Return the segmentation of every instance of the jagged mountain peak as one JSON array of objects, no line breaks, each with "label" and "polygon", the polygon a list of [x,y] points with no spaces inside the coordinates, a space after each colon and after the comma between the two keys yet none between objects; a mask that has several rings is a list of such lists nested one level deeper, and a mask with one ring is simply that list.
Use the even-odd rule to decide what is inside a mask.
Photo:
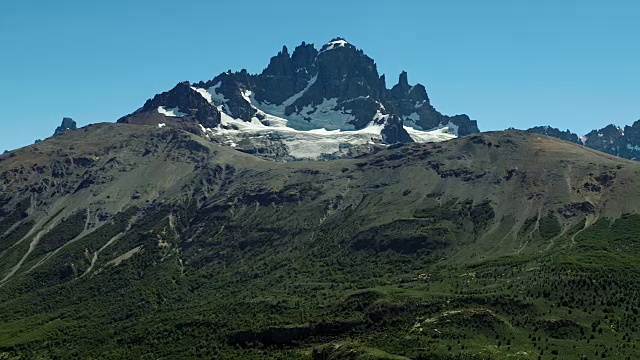
[{"label": "jagged mountain peak", "polygon": [[260,75],[266,77],[275,77],[281,81],[286,80],[283,78],[295,76],[295,73],[302,69],[304,72],[308,72],[316,58],[318,54],[318,51],[313,44],[307,44],[303,41],[301,45],[297,46],[291,55],[289,53],[286,44],[281,51],[276,56],[272,57],[267,67],[262,72]]},{"label": "jagged mountain peak", "polygon": [[[304,144],[315,149],[323,148],[322,154],[344,154],[343,148],[347,147],[352,155],[354,144],[363,149],[390,143],[410,141],[439,141],[479,131],[475,122],[464,115],[449,117],[437,112],[430,103],[425,87],[419,84],[409,85],[407,73],[403,71],[397,84],[391,89],[387,89],[385,76],[379,74],[375,61],[344,38],[336,37],[317,50],[314,45],[303,42],[291,52],[286,45],[270,60],[266,68],[259,74],[251,74],[244,69],[236,72],[229,71],[222,73],[210,80],[191,84],[183,82],[168,92],[155,96],[134,114],[124,117],[120,122],[151,124],[166,124],[191,123],[186,129],[196,133],[202,130],[204,136],[227,143],[239,149],[270,153],[274,143],[288,151],[277,150],[277,154],[298,153],[286,139],[301,138],[311,142],[327,142],[328,137],[337,138],[333,131],[340,131],[341,145],[332,140],[331,151],[326,145]],[[255,151],[255,143],[262,142],[254,132],[269,134],[270,143]],[[314,150],[311,157],[285,155],[282,159],[325,157]],[[304,132],[314,131],[313,139]],[[318,138],[319,131],[324,131],[324,137]]]},{"label": "jagged mountain peak", "polygon": [[422,84],[410,85],[408,79],[408,74],[406,71],[402,71],[399,76],[398,83],[391,88],[389,94],[392,99],[400,101],[407,100],[413,102],[414,106],[430,106],[429,98],[425,88]]},{"label": "jagged mountain peak", "polygon": [[336,37],[332,39],[321,48],[321,52],[323,52],[336,49],[356,49],[356,47],[348,42],[345,38],[340,37]]},{"label": "jagged mountain peak", "polygon": [[403,70],[400,74],[397,86],[408,90],[410,87],[408,80],[408,74],[407,72]]}]

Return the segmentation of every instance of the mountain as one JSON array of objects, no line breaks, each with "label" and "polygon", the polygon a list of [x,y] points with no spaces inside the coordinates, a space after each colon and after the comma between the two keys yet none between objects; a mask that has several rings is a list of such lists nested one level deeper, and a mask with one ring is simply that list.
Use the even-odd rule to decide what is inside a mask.
[{"label": "mountain", "polygon": [[245,70],[222,73],[211,80],[192,84],[184,82],[170,90],[147,101],[142,108],[118,120],[121,123],[176,127],[207,136],[215,142],[229,145],[239,150],[276,160],[312,160],[348,157],[370,152],[384,145],[402,142],[425,142],[440,141],[479,132],[476,122],[465,115],[449,116],[442,115],[431,105],[425,87],[419,84],[410,85],[406,71],[401,73],[397,84],[388,89],[384,75],[380,76],[375,62],[362,51],[342,38],[336,38],[318,49],[312,44],[301,43],[291,54],[286,46],[274,57],[260,74],[250,74]]},{"label": "mountain", "polygon": [[527,130],[527,131],[559,138],[563,140],[581,144],[587,147],[601,151],[624,158],[634,160],[640,159],[640,119],[629,126],[625,126],[623,129],[612,124],[598,130],[594,130],[583,136],[579,136],[567,130],[563,132],[558,129],[547,126],[539,127],[535,127]]},{"label": "mountain", "polygon": [[[141,112],[129,119],[153,125],[97,124],[58,135],[0,157],[0,358],[56,358],[137,359],[141,358],[292,359],[470,359],[634,358],[637,352],[640,269],[640,200],[640,164],[551,137],[518,131],[472,134],[441,143],[397,143],[360,157],[318,162],[273,162],[242,152],[193,132],[204,121],[216,122],[216,115],[185,85],[180,85],[181,98],[163,93],[147,104],[183,117]],[[168,121],[161,127],[152,121]]]}]

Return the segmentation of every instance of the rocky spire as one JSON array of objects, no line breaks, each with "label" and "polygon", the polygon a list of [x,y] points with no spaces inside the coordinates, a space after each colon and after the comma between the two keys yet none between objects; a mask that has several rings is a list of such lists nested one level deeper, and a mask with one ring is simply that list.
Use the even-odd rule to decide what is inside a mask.
[{"label": "rocky spire", "polygon": [[291,57],[292,64],[294,69],[307,69],[311,72],[311,67],[314,61],[318,54],[318,52],[315,48],[313,44],[307,44],[303,42],[295,48],[293,53]]},{"label": "rocky spire", "polygon": [[413,142],[413,140],[408,133],[404,128],[402,122],[396,115],[391,115],[385,124],[381,132],[383,139],[386,143],[392,144],[404,142]]},{"label": "rocky spire", "polygon": [[406,89],[410,88],[410,86],[408,80],[408,74],[406,71],[402,71],[400,75],[399,76],[398,86],[401,88]]},{"label": "rocky spire", "polygon": [[429,103],[429,99],[426,90],[424,86],[420,84],[416,84],[415,86],[411,86],[408,81],[408,75],[406,71],[402,71],[399,77],[398,83],[390,91],[390,98],[397,100],[408,101],[412,103],[412,105],[418,102],[422,102]]},{"label": "rocky spire", "polygon": [[[385,127],[383,135],[386,142],[412,141],[402,126],[408,126],[420,130],[425,130],[448,126],[462,136],[479,131],[476,122],[465,116],[448,117],[438,112],[430,103],[425,87],[419,84],[409,84],[407,71],[402,71],[397,79],[390,84],[393,88],[388,90],[386,77],[378,73],[376,62],[355,46],[340,36],[329,41],[318,50],[311,44],[304,42],[292,49],[284,45],[270,60],[267,67],[259,74],[251,74],[245,70],[220,74],[211,80],[194,84],[195,90],[191,90],[189,84],[185,84],[158,99],[151,99],[146,110],[158,112],[158,105],[187,115],[174,120],[178,122],[195,119],[201,124],[211,124],[213,128],[219,121],[218,107],[229,116],[249,122],[256,119],[270,123],[269,116],[287,119],[287,126],[299,130],[305,130],[317,128],[351,130],[363,129],[379,117],[379,113],[394,116]],[[209,106],[201,95],[212,94],[216,106]]]},{"label": "rocky spire", "polygon": [[263,75],[278,76],[289,76],[292,74],[291,63],[291,58],[289,54],[286,46],[283,46],[282,50],[275,56],[271,58],[270,62],[266,69],[262,73]]},{"label": "rocky spire", "polygon": [[71,130],[76,130],[77,128],[77,124],[72,118],[64,117],[60,126],[56,128],[55,133],[54,131],[54,136],[68,131]]},{"label": "rocky spire", "polygon": [[388,91],[386,87],[386,77],[383,73],[379,78],[380,82],[380,96],[381,100],[386,100],[387,91]]}]

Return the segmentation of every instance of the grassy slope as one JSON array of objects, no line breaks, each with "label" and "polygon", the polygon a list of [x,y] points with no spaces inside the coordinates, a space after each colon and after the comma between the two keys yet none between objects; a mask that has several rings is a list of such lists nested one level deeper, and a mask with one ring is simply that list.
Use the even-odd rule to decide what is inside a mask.
[{"label": "grassy slope", "polygon": [[[0,351],[9,355],[97,358],[403,358],[604,358],[632,358],[638,346],[638,215],[620,215],[637,212],[637,165],[549,138],[513,133],[474,136],[446,144],[406,145],[367,158],[320,163],[274,164],[206,144],[210,151],[194,151],[188,138],[167,138],[151,159],[144,155],[150,144],[138,144],[125,133],[118,157],[124,163],[110,172],[136,168],[155,177],[119,177],[66,196],[66,220],[82,208],[121,214],[109,220],[96,221],[94,231],[64,247],[30,272],[20,272],[0,287]],[[594,212],[566,212],[566,204],[589,201],[598,209]],[[27,260],[30,266],[38,264],[54,241],[46,241]],[[157,160],[198,170],[194,172],[162,172]],[[81,229],[62,219],[49,233],[76,233]],[[139,246],[143,250],[117,266],[106,265],[113,259]],[[86,276],[81,276],[91,265],[91,255],[113,239]],[[138,127],[100,127],[99,131],[107,132]],[[41,221],[37,212],[22,221]],[[161,191],[148,189],[149,184],[163,184]],[[61,146],[44,142],[44,151]],[[8,236],[10,244],[22,236]],[[26,152],[18,156],[45,156]],[[114,191],[126,187],[125,196]],[[613,174],[613,182],[602,176]]]}]

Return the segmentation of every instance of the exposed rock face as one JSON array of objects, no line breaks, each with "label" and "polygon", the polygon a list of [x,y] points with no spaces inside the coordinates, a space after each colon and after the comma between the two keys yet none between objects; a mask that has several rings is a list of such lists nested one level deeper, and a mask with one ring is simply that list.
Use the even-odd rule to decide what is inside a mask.
[{"label": "exposed rock face", "polygon": [[[384,144],[418,141],[422,142],[442,141],[458,136],[479,132],[476,122],[463,115],[445,116],[436,111],[430,103],[425,87],[419,84],[410,85],[406,71],[401,74],[397,85],[387,89],[385,76],[378,73],[376,63],[361,50],[341,38],[335,38],[317,50],[313,44],[302,43],[291,53],[285,45],[260,74],[253,75],[244,70],[237,72],[227,71],[210,80],[191,85],[186,82],[178,84],[174,89],[148,100],[142,108],[118,121],[137,124],[179,127],[247,152],[265,154],[269,158],[284,159],[334,158],[374,149]],[[303,157],[302,148],[316,155]],[[311,134],[301,133],[311,130],[322,130]],[[329,132],[339,130],[341,134]]]},{"label": "exposed rock face", "polygon": [[[235,132],[234,137],[214,140],[217,134],[205,132],[212,140],[230,144],[240,150],[263,155],[268,158],[288,160],[296,159],[302,142],[314,141],[314,137],[291,131],[283,133],[255,130],[254,125],[285,126],[291,130],[304,131],[317,129],[355,131],[377,126],[377,133],[368,139],[366,134],[360,134],[356,143],[342,143],[338,149],[323,153],[322,158],[340,157],[350,153],[360,153],[386,143],[447,140],[447,135],[420,136],[411,131],[428,131],[440,129],[450,132],[452,136],[463,136],[479,132],[477,122],[464,115],[446,116],[437,111],[431,103],[425,87],[420,84],[411,85],[407,72],[401,72],[395,85],[387,89],[386,77],[378,73],[376,63],[362,51],[342,38],[334,38],[318,50],[313,44],[302,43],[291,52],[285,45],[260,74],[250,74],[244,69],[237,72],[227,71],[208,81],[203,81],[192,85],[187,82],[180,83],[170,91],[157,95],[146,102],[142,108],[118,121],[128,123],[178,127],[197,134],[202,134],[201,127],[212,129],[221,126]],[[640,120],[624,129],[611,125],[581,137],[572,132],[546,126],[533,127],[527,131],[554,137],[628,159],[640,159]],[[238,123],[223,125],[222,115],[251,125],[242,127]],[[56,133],[76,128],[67,118]],[[325,141],[314,146],[327,149]]]},{"label": "exposed rock face", "polygon": [[245,69],[235,73],[229,72],[223,73],[217,76],[212,80],[195,84],[194,87],[207,89],[222,99],[219,103],[221,110],[230,116],[250,122],[252,118],[258,116],[257,111],[245,97],[252,88],[251,83],[251,77]]},{"label": "exposed rock face", "polygon": [[398,83],[392,87],[388,94],[388,99],[393,101],[397,109],[405,113],[413,112],[415,109],[417,104],[430,106],[430,102],[426,90],[423,85],[418,84],[414,86],[409,85],[407,72],[403,71],[399,77]]},{"label": "exposed rock face", "polygon": [[311,44],[307,44],[303,42],[300,46],[296,47],[291,57],[286,46],[283,47],[282,51],[272,58],[269,64],[260,76],[260,80],[255,82],[254,90],[256,99],[260,102],[268,102],[276,105],[280,105],[292,95],[289,94],[295,94],[303,90],[315,72],[314,61],[319,51]]},{"label": "exposed rock face", "polygon": [[407,142],[413,142],[413,141],[409,134],[404,130],[402,126],[402,121],[395,115],[390,117],[382,131],[382,135],[383,139],[386,143],[391,144]]},{"label": "exposed rock face", "polygon": [[[170,116],[174,118],[185,118],[185,121],[194,120],[206,127],[217,127],[220,123],[220,114],[218,110],[208,102],[196,91],[191,87],[189,82],[181,82],[175,86],[172,90],[157,95],[153,98],[147,101],[142,108],[133,113],[122,118],[117,121],[119,123],[137,123],[142,118],[149,119],[143,115],[152,115],[159,114],[165,117]],[[169,113],[176,116],[167,115]],[[161,119],[156,121],[163,121]]]},{"label": "exposed rock face", "polygon": [[446,116],[437,111],[431,104],[424,85],[418,84],[411,86],[408,81],[408,74],[404,71],[400,74],[398,83],[388,93],[386,102],[392,111],[402,118],[405,125],[423,130],[427,130],[443,126],[450,124],[457,129],[457,135],[462,136],[479,132],[476,121],[471,119],[466,115]]},{"label": "exposed rock face", "polygon": [[[376,110],[371,106],[381,99],[381,81],[374,61],[352,45],[338,38],[323,46],[316,59],[316,80],[302,96],[286,108],[285,114],[289,115],[300,111],[306,106],[313,106],[320,105],[326,99],[337,99],[336,108],[346,112],[350,110],[354,117],[344,125],[350,125],[357,129],[362,128],[371,122]],[[363,106],[369,111],[359,111]]]},{"label": "exposed rock face", "polygon": [[65,132],[71,130],[76,130],[77,128],[77,124],[73,119],[66,117],[64,117],[60,126],[55,129],[54,136]]},{"label": "exposed rock face", "polygon": [[594,130],[588,133],[585,137],[584,145],[591,148],[605,152],[611,153],[616,150],[616,144],[624,135],[622,129],[614,125],[611,124],[599,130]]},{"label": "exposed rock face", "polygon": [[[387,90],[385,75],[380,76],[374,61],[363,52],[342,38],[335,38],[317,51],[313,46],[304,43],[297,48],[289,58],[286,47],[274,58],[264,72],[251,78],[255,85],[255,97],[258,102],[284,106],[284,117],[300,115],[308,124],[292,122],[291,126],[303,128],[323,127],[329,129],[357,130],[366,127],[379,111],[384,114],[393,114],[402,120],[404,124],[423,130],[429,130],[451,123],[458,131],[459,136],[478,132],[477,123],[471,120],[465,115],[450,117],[442,115],[431,106],[425,87],[419,84],[409,85],[407,72],[401,74],[397,85]],[[347,115],[344,120],[333,123],[319,121],[312,113],[334,98],[331,110]],[[408,134],[401,134],[400,138],[409,138]]]},{"label": "exposed rock face", "polygon": [[[419,84],[411,86],[406,71],[401,74],[398,84],[387,90],[385,76],[380,76],[375,62],[362,51],[342,38],[335,38],[317,50],[313,44],[303,43],[295,48],[292,54],[285,45],[277,55],[272,57],[268,65],[260,74],[252,75],[245,70],[238,72],[225,72],[208,81],[196,83],[194,87],[206,90],[213,95],[215,105],[231,117],[250,122],[254,118],[264,121],[264,111],[288,119],[287,126],[300,130],[306,130],[324,128],[328,130],[361,130],[372,123],[383,121],[383,117],[376,117],[377,113],[396,116],[406,125],[422,130],[429,130],[449,124],[461,135],[478,132],[477,123],[464,115],[450,117],[442,115],[431,106],[425,87]],[[399,139],[411,139],[403,128],[390,123],[391,128],[397,129]]]},{"label": "exposed rock face", "polygon": [[[381,145],[417,141],[421,142],[442,141],[479,132],[477,122],[464,115],[446,116],[437,111],[431,103],[425,87],[420,84],[410,84],[407,72],[402,70],[396,84],[389,89],[385,75],[380,75],[374,60],[343,38],[334,38],[318,50],[313,44],[302,43],[291,53],[285,45],[260,74],[250,74],[244,69],[237,72],[227,71],[209,80],[196,83],[182,82],[169,91],[156,95],[135,112],[119,119],[119,123],[175,127],[208,137],[214,141],[230,144],[240,150],[272,159],[282,160],[344,157],[374,151]],[[583,136],[548,126],[533,127],[526,131],[557,138],[628,159],[640,160],[640,119],[632,125],[621,128],[612,124]],[[76,124],[71,118],[64,118],[61,126],[56,129],[55,134],[76,129]],[[299,131],[318,130],[343,130],[340,139],[328,132],[319,141],[320,133],[303,134]],[[314,148],[312,152],[323,151],[321,155],[299,157],[303,147]],[[219,133],[206,130],[215,128],[232,131],[234,136],[217,138]],[[229,124],[222,121],[224,116],[228,119],[240,121],[250,125]],[[262,124],[275,130],[254,127]],[[307,141],[318,141],[318,144],[301,144]],[[355,131],[353,136],[345,135],[345,131]],[[330,137],[335,137],[333,143],[325,141]],[[378,130],[369,132],[372,127]]]},{"label": "exposed rock face", "polygon": [[619,138],[616,142],[616,149],[617,155],[626,158],[636,160],[640,160],[640,120],[638,120],[630,126],[624,126],[623,136]]}]

